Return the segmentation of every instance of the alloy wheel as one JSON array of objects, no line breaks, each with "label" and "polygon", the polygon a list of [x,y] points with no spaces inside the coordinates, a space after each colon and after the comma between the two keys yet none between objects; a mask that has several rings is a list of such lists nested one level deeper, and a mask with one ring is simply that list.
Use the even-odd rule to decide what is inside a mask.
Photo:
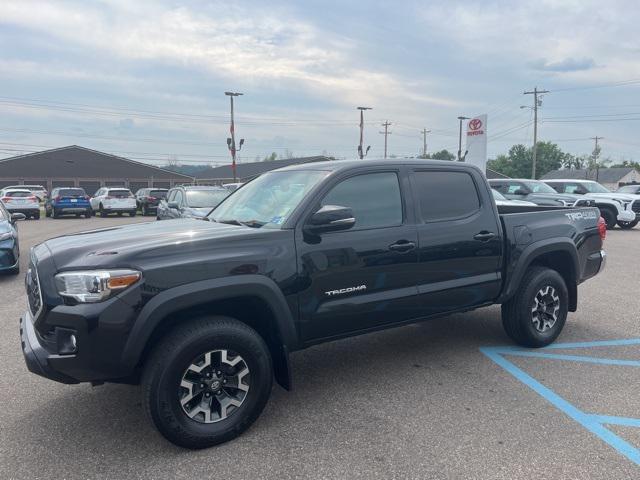
[{"label": "alloy wheel", "polygon": [[558,315],[560,311],[560,299],[554,287],[550,286],[545,286],[540,289],[535,296],[532,311],[532,322],[537,331],[542,333],[552,328],[558,320]]}]

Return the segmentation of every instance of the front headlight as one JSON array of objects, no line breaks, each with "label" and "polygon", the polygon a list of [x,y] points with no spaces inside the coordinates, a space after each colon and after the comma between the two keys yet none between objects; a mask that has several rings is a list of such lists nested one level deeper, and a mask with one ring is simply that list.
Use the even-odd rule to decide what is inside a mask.
[{"label": "front headlight", "polygon": [[3,232],[5,233],[0,233],[0,241],[8,240],[14,237],[12,232]]},{"label": "front headlight", "polygon": [[78,271],[72,271],[60,273],[55,276],[55,283],[59,294],[64,297],[72,298],[78,302],[83,303],[93,303],[105,300],[114,294],[123,290],[139,281],[141,277],[141,273],[133,270],[120,269],[118,270]]}]

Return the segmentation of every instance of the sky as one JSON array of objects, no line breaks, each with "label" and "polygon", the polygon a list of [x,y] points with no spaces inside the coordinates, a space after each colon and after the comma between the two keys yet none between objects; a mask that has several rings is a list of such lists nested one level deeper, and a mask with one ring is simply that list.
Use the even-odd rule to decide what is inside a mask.
[{"label": "sky", "polygon": [[75,144],[159,165],[171,162],[219,165],[229,163],[229,100],[224,91],[242,92],[235,105],[237,137],[246,139],[238,158],[245,163],[275,153],[299,157],[324,154],[342,158],[355,158],[359,134],[357,105],[373,108],[365,113],[365,145],[371,145],[370,157],[382,157],[384,141],[382,122],[390,121],[389,154],[408,157],[422,153],[422,129],[427,128],[427,149],[457,151],[458,117],[488,113],[489,159],[506,152],[512,144],[533,142],[532,97],[522,93],[536,87],[550,91],[540,99],[538,139],[557,143],[564,151],[586,155],[594,149],[592,137],[601,136],[602,157],[616,162],[640,158],[640,140],[636,132],[640,124],[640,3],[636,1],[547,0],[529,1],[319,1],[149,1],[145,0],[57,1],[3,0],[0,4],[0,158]]}]

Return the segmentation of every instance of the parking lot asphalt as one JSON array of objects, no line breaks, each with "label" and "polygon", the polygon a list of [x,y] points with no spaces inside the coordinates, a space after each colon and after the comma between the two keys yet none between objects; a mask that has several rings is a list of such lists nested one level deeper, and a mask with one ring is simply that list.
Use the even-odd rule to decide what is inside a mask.
[{"label": "parking lot asphalt", "polygon": [[[515,369],[498,363],[480,348],[511,346],[501,327],[499,306],[317,346],[292,355],[294,390],[288,393],[276,386],[265,411],[250,430],[234,441],[208,450],[187,451],[167,443],[144,418],[138,387],[118,385],[61,385],[27,372],[22,356],[17,321],[26,304],[22,276],[0,276],[0,479],[76,478],[285,479],[294,478],[539,479],[640,479],[640,465],[618,448],[569,414],[574,410],[615,418],[640,419],[640,368],[631,364],[502,355]],[[590,342],[580,349],[567,346],[552,351],[556,354],[640,361],[640,345],[628,341],[599,345],[591,342],[640,338],[640,229],[609,231],[605,246],[609,256],[607,270],[579,288],[579,311],[571,314],[558,343]],[[70,232],[154,219],[106,218],[23,221],[19,226],[24,271],[29,247],[48,238]],[[607,428],[631,448],[640,449],[640,428],[629,422]],[[553,404],[553,394],[570,406]]]}]

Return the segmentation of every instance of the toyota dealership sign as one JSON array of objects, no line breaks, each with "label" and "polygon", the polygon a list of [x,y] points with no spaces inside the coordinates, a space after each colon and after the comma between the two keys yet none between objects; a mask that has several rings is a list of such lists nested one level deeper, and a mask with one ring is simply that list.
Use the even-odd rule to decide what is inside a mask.
[{"label": "toyota dealership sign", "polygon": [[475,117],[468,120],[466,132],[466,148],[467,152],[465,162],[478,166],[484,172],[486,171],[487,155],[487,115],[483,114]]}]

